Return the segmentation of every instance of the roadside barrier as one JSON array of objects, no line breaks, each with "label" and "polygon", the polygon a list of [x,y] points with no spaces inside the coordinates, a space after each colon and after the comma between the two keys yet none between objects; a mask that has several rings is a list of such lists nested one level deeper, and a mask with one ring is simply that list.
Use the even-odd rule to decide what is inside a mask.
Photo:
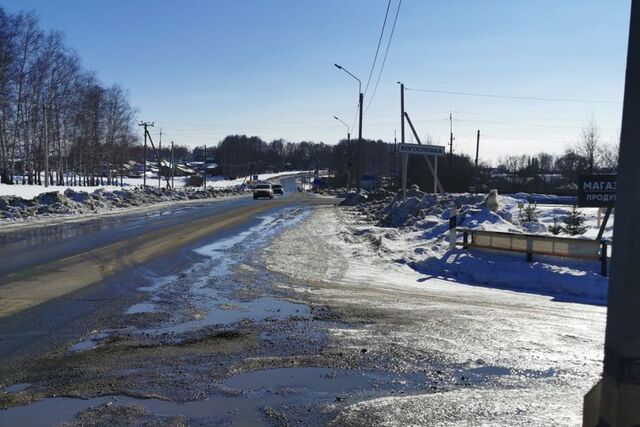
[{"label": "roadside barrier", "polygon": [[[480,230],[458,227],[451,220],[450,227],[451,231],[450,236],[450,247],[460,246],[465,249],[475,248],[480,249],[525,253],[527,262],[533,262],[533,255],[540,255],[600,261],[600,274],[607,277],[608,264],[610,259],[609,249],[612,245],[611,240],[603,239],[599,240],[540,235],[535,234]],[[462,232],[463,239],[461,243],[456,241],[458,232]]]}]

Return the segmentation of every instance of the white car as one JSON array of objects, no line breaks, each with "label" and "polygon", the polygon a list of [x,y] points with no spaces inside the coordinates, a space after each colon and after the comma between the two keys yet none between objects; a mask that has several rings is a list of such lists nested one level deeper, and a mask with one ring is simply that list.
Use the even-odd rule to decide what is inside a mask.
[{"label": "white car", "polygon": [[253,198],[254,200],[260,198],[266,198],[273,199],[273,190],[271,184],[267,183],[259,183],[254,187],[253,194]]}]

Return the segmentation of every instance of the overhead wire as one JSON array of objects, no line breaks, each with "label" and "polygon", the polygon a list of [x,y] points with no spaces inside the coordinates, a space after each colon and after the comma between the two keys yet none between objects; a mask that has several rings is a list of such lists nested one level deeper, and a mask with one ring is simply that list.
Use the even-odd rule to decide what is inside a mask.
[{"label": "overhead wire", "polygon": [[373,93],[370,98],[365,111],[368,111],[372,103],[376,93],[384,68],[391,43],[394,33],[399,13],[402,2],[402,0],[399,0],[398,7],[397,7],[395,16],[390,35],[385,52],[384,56],[378,75],[374,88]]},{"label": "overhead wire", "polygon": [[388,0],[388,2],[383,23],[380,34],[372,66],[369,75],[367,82],[365,86],[364,94],[366,94],[375,68],[380,47],[382,41],[390,7],[391,3],[391,0]]},{"label": "overhead wire", "polygon": [[622,104],[622,101],[602,100],[577,99],[569,98],[554,98],[538,97],[520,96],[510,95],[492,94],[468,92],[454,91],[429,89],[417,88],[411,88],[405,87],[405,90],[410,91],[424,92],[442,94],[465,96],[482,97],[503,99],[526,100],[532,101],[555,102],[584,103],[620,104]]},{"label": "overhead wire", "polygon": [[[552,121],[571,122],[579,122],[583,123],[585,122],[584,118],[571,117],[551,116],[523,115],[506,114],[502,113],[488,112],[480,112],[458,111],[454,111],[454,113],[462,114],[464,116],[498,117],[503,117],[515,119],[536,120]],[[598,120],[598,123],[614,123],[618,124],[621,122],[618,120]]]},{"label": "overhead wire", "polygon": [[[549,125],[545,124],[521,122],[514,122],[492,121],[488,121],[484,120],[480,121],[476,121],[463,119],[454,119],[454,122],[463,123],[474,123],[489,124],[503,126],[529,127],[544,128],[576,129],[581,127],[580,126],[574,125],[557,125],[551,124]],[[601,129],[617,129],[617,127],[598,127]]]}]

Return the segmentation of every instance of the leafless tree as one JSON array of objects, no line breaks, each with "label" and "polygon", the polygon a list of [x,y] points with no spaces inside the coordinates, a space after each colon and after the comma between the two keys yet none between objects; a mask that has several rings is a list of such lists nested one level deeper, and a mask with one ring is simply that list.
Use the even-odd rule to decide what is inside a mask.
[{"label": "leafless tree", "polygon": [[618,142],[614,144],[608,144],[603,146],[601,152],[601,167],[609,172],[617,172],[619,157],[619,137]]},{"label": "leafless tree", "polygon": [[[133,125],[135,114],[128,101],[128,92],[116,85],[106,88],[91,74],[82,70],[77,55],[65,45],[63,33],[55,31],[46,33],[40,29],[36,17],[31,13],[8,14],[0,7],[0,182],[9,183],[40,184],[44,178],[50,184],[65,184],[65,175],[68,182],[83,185],[107,182],[115,183],[113,172],[118,170],[126,159],[127,149],[136,140]],[[46,158],[50,169],[49,176],[42,175]],[[45,128],[48,138],[45,144]]]},{"label": "leafless tree", "polygon": [[594,172],[599,163],[602,149],[600,131],[594,119],[592,117],[583,128],[581,134],[581,139],[575,148],[575,152],[586,160],[589,174]]}]

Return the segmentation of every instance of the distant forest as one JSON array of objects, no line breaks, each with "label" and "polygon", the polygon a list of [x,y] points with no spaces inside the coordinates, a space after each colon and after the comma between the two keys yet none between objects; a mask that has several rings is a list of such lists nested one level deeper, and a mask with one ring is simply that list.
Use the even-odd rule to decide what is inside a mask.
[{"label": "distant forest", "polygon": [[[106,85],[99,81],[92,72],[83,69],[77,54],[64,43],[63,32],[43,31],[33,13],[8,14],[0,7],[0,182],[8,184],[43,184],[45,179],[51,184],[95,185],[114,184],[133,162],[143,162],[142,133],[136,122],[136,109],[130,104],[127,90],[118,84]],[[231,135],[207,148],[206,158],[218,165],[217,172],[227,177],[245,176],[253,173],[320,169],[329,170],[333,186],[358,186],[358,176],[370,176],[379,185],[394,187],[399,185],[399,161],[394,144],[378,140],[342,141],[332,145],[320,142],[291,142],[280,139],[267,142],[256,136]],[[617,171],[618,146],[603,144],[596,124],[592,120],[576,138],[576,143],[562,154],[512,155],[500,159],[495,167],[482,162],[477,168],[469,155],[448,154],[439,160],[439,178],[446,191],[467,191],[474,185],[479,191],[497,187],[500,191],[574,192],[578,174]],[[434,186],[423,157],[411,156],[408,181],[426,190]],[[174,157],[178,162],[205,160],[204,147],[175,146]],[[170,158],[168,147],[164,146],[160,156],[165,160]],[[149,161],[157,161],[150,148],[147,153]],[[45,177],[44,171],[48,166],[49,174]]]}]

